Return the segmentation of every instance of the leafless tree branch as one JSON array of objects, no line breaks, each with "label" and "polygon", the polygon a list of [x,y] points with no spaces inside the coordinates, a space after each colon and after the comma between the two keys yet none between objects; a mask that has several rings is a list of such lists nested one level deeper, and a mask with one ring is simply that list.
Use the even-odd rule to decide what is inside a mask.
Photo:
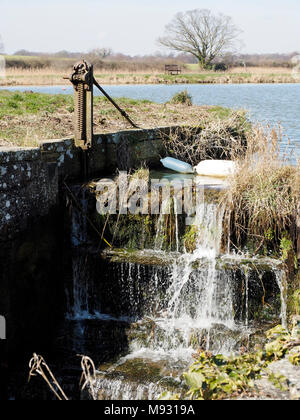
[{"label": "leafless tree branch", "polygon": [[159,44],[172,50],[191,54],[197,58],[202,67],[209,67],[214,59],[234,51],[238,37],[241,32],[234,24],[232,18],[222,14],[214,15],[210,10],[204,9],[196,9],[182,13],[178,13],[166,27],[164,36],[158,39]]}]

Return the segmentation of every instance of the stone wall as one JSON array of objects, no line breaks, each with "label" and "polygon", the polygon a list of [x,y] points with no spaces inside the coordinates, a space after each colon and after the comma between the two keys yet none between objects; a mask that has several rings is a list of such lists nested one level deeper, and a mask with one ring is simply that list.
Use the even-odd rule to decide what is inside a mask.
[{"label": "stone wall", "polygon": [[[27,228],[27,221],[36,217],[41,217],[47,215],[53,207],[58,206],[60,186],[62,180],[71,181],[83,179],[82,161],[84,157],[81,149],[75,146],[73,139],[62,139],[42,141],[39,148],[0,148],[0,242],[5,241]],[[88,166],[88,176],[92,178],[98,175],[112,173],[118,168],[122,170],[127,170],[145,163],[153,167],[159,165],[159,158],[164,152],[161,137],[169,132],[170,128],[166,127],[149,130],[133,130],[99,135],[95,135],[92,148],[87,152]]]},{"label": "stone wall", "polygon": [[0,151],[0,243],[14,236],[27,228],[27,221],[35,217],[39,217],[47,215],[52,207],[57,206],[58,196],[58,179],[57,164],[49,162],[44,162],[41,157],[41,149],[20,149],[11,148]]},{"label": "stone wall", "polygon": [[[162,136],[169,132],[170,128],[148,130],[135,130],[99,135],[95,135],[92,147],[85,156],[80,148],[76,147],[73,139],[49,140],[41,142],[39,148],[0,148],[0,316],[5,317],[7,328],[7,340],[0,340],[0,396],[7,381],[1,379],[7,377],[11,359],[13,367],[16,361],[24,367],[34,351],[46,355],[50,348],[53,338],[57,332],[57,326],[64,315],[65,305],[64,289],[71,266],[68,254],[68,223],[65,223],[66,211],[66,199],[63,187],[63,182],[71,183],[83,181],[83,158],[87,157],[88,167],[88,175],[89,179],[106,174],[112,173],[118,168],[124,170],[139,166],[145,163],[153,167],[159,165],[159,158],[164,152]],[[2,370],[4,365],[6,373]]]}]

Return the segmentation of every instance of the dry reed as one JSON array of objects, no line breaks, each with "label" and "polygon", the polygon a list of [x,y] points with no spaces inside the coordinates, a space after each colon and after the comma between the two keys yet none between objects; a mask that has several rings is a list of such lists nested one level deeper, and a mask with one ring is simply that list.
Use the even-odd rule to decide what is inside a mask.
[{"label": "dry reed", "polygon": [[247,150],[245,156],[241,157],[237,154],[233,154],[233,158],[237,163],[238,168],[234,175],[229,179],[229,187],[224,197],[227,209],[227,222],[231,225],[226,227],[231,233],[234,242],[240,247],[244,246],[247,242],[252,242],[254,253],[263,249],[266,253],[279,250],[283,239],[291,240],[296,245],[295,227],[297,215],[297,209],[300,202],[300,190],[299,186],[300,174],[300,165],[294,166],[291,162],[291,153],[287,147],[284,151],[282,133],[281,128],[275,129],[257,127],[247,134]]}]

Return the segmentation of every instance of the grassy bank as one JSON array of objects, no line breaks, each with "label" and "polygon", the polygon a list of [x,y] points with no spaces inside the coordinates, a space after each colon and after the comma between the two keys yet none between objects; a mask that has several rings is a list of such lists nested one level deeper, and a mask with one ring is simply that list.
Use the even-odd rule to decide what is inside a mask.
[{"label": "grassy bank", "polygon": [[[222,83],[229,84],[254,83],[294,83],[300,81],[293,76],[291,69],[281,68],[250,68],[247,70],[240,68],[234,68],[227,72],[201,72],[187,69],[183,70],[182,74],[176,75],[172,75],[164,74],[163,69],[159,70],[145,71],[125,71],[116,70],[105,71],[95,70],[97,80],[102,84],[206,84],[218,84]],[[7,68],[6,74],[6,78],[0,80],[0,86],[29,85],[66,85],[68,82],[62,78],[71,72],[73,62],[66,61],[67,65],[63,68],[47,67],[12,68],[14,67]],[[38,67],[38,60],[36,64]]]},{"label": "grassy bank", "polygon": [[[60,138],[73,135],[73,117],[74,107],[72,95],[51,95],[26,92],[25,93],[0,91],[0,146],[10,145],[27,146],[37,145],[40,139],[47,139]],[[191,106],[179,104],[158,104],[145,100],[141,101],[124,98],[118,98],[117,102],[128,114],[137,125],[142,128],[147,128],[160,126],[188,124],[199,125],[213,121],[231,120],[233,118],[237,118],[246,123],[244,113],[232,111],[223,107]],[[104,97],[95,97],[94,102],[94,132],[107,132],[128,129],[132,128],[115,108]]]}]

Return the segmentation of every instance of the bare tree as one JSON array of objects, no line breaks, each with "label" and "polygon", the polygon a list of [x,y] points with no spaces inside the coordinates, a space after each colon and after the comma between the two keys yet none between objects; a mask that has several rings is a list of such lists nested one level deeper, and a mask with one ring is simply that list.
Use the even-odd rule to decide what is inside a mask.
[{"label": "bare tree", "polygon": [[172,50],[191,54],[198,59],[200,65],[204,68],[209,68],[214,59],[234,50],[240,30],[235,26],[231,17],[222,14],[214,15],[210,10],[204,9],[198,9],[176,14],[172,21],[165,27],[165,35],[158,39],[158,43],[163,46],[167,47]]},{"label": "bare tree", "polygon": [[96,48],[89,52],[89,55],[99,59],[104,59],[112,54],[112,49],[110,48]]}]

